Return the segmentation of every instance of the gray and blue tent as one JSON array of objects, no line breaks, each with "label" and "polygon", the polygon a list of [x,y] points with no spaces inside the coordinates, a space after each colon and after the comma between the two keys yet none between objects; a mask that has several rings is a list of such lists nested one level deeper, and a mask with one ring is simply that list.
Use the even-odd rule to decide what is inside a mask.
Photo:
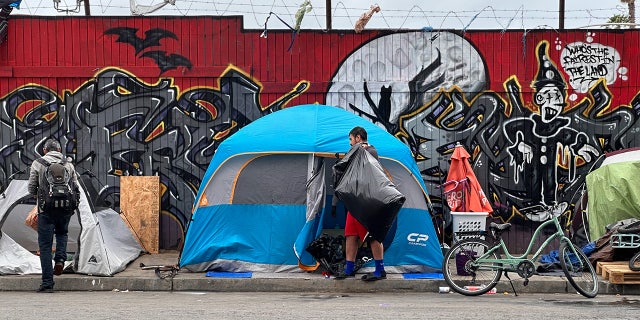
[{"label": "gray and blue tent", "polygon": [[406,199],[385,241],[385,267],[389,273],[433,272],[441,269],[442,253],[428,208],[428,195],[416,163],[408,147],[383,129],[366,120],[338,107],[319,105],[304,105],[287,108],[265,116],[244,127],[220,144],[202,180],[194,205],[194,211],[186,233],[185,243],[180,258],[180,266],[192,271],[258,272],[287,272],[298,271],[317,264],[314,258],[305,250],[310,243],[328,229],[345,226],[335,224],[330,215],[333,192],[331,173],[338,153],[343,154],[349,150],[348,134],[353,127],[362,126],[367,130],[369,143],[377,148],[382,165],[392,178],[393,182]]}]

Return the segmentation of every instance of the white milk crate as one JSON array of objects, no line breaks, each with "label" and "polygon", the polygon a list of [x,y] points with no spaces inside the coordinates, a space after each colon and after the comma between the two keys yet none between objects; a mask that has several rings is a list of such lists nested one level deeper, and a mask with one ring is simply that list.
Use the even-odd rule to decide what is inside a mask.
[{"label": "white milk crate", "polygon": [[457,235],[456,232],[477,231],[486,231],[486,223],[489,213],[485,212],[451,212],[452,217],[454,240],[456,241],[466,239],[466,238],[477,237],[477,235]]}]

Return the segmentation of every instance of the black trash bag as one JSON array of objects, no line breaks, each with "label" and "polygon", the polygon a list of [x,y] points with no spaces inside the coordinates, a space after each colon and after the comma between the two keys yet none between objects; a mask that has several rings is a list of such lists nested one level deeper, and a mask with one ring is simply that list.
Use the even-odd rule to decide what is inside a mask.
[{"label": "black trash bag", "polygon": [[332,274],[338,274],[344,265],[345,255],[343,247],[344,247],[344,237],[340,235],[336,237],[326,234],[322,234],[322,235],[310,243],[306,249],[321,265],[324,269]]},{"label": "black trash bag", "polygon": [[[306,249],[320,264],[323,269],[333,275],[336,275],[343,271],[345,266],[345,254],[344,250],[345,242],[345,236],[339,235],[334,237],[325,233],[310,243]],[[358,271],[367,262],[372,259],[372,253],[370,247],[360,246],[358,249],[355,263],[354,272]]]},{"label": "black trash bag", "polygon": [[399,211],[407,198],[399,192],[394,184],[390,181],[378,160],[359,144],[355,144],[344,157],[333,166],[333,179],[335,194],[343,203],[352,216],[366,228],[372,238],[378,241],[383,242]]}]

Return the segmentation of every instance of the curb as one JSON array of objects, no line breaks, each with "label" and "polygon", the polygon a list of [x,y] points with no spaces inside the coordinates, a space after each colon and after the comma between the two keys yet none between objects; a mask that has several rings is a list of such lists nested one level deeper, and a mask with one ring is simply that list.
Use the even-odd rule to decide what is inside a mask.
[{"label": "curb", "polygon": [[[366,282],[351,278],[339,281],[325,277],[318,273],[293,272],[289,273],[253,273],[251,278],[221,278],[207,277],[206,273],[192,272],[182,269],[172,278],[168,277],[162,279],[156,275],[155,271],[140,268],[141,263],[147,266],[157,265],[170,266],[178,261],[178,252],[168,252],[152,255],[146,254],[142,255],[123,270],[111,277],[92,276],[83,274],[67,273],[54,277],[56,291],[153,291],[180,292],[194,291],[209,292],[289,292],[312,293],[365,293],[388,292],[425,293],[438,293],[440,287],[447,287],[444,279],[405,279],[399,274],[388,274],[388,279],[372,282]],[[513,284],[518,294],[536,293],[540,294],[575,293],[574,289],[563,276],[546,276],[535,275],[530,278],[528,287],[523,285],[524,281],[519,277],[513,277]],[[31,274],[29,275],[10,275],[0,276],[0,291],[35,291],[40,285],[41,274]],[[599,294],[640,295],[640,284],[612,284],[599,278]],[[503,277],[496,287],[498,294],[514,294],[508,280]]]},{"label": "curb", "polygon": [[[397,277],[374,282],[365,282],[354,279],[347,279],[340,281],[325,278],[319,275],[301,275],[297,277],[269,277],[273,274],[256,275],[252,278],[233,279],[229,278],[209,278],[201,273],[188,273],[183,275],[179,274],[172,278],[160,279],[154,275],[145,277],[98,277],[70,274],[54,278],[56,282],[55,291],[166,291],[170,292],[191,291],[222,292],[308,292],[321,293],[334,292],[357,293],[396,292],[414,292],[435,293],[439,292],[439,287],[447,286],[445,280],[421,279],[413,279],[409,280]],[[528,286],[524,286],[522,279],[514,279],[513,283],[518,294],[535,293],[576,293],[567,281],[559,277],[534,277],[530,281]],[[27,275],[25,276],[0,276],[0,291],[34,291],[40,284],[40,275]],[[640,285],[627,284],[623,285],[609,283],[601,280],[599,284],[599,294],[640,295]],[[498,293],[507,294],[513,294],[513,290],[508,281],[501,280],[496,287]]]}]

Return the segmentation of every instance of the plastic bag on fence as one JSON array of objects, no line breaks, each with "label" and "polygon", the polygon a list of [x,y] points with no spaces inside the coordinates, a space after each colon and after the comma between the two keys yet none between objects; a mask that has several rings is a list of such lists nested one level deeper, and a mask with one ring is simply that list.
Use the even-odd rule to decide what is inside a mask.
[{"label": "plastic bag on fence", "polygon": [[38,230],[38,217],[37,206],[34,206],[27,216],[26,221],[25,219],[25,224],[36,231]]},{"label": "plastic bag on fence", "polygon": [[387,176],[379,161],[359,144],[355,144],[343,158],[336,162],[333,168],[333,178],[335,194],[343,203],[352,216],[366,228],[372,238],[378,241],[383,242],[399,211],[406,199],[404,195],[398,191],[396,187]]}]

